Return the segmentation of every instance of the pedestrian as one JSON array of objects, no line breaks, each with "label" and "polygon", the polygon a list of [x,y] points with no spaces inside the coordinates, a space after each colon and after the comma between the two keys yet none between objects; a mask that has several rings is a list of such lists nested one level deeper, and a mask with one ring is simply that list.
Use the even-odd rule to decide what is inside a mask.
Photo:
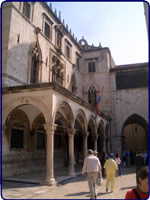
[{"label": "pedestrian", "polygon": [[107,161],[110,157],[110,153],[108,151],[106,154],[106,159]]},{"label": "pedestrian", "polygon": [[139,151],[136,156],[135,160],[136,170],[136,181],[138,185],[139,183],[137,175],[139,171],[141,168],[142,167],[145,165],[144,160],[144,158],[141,152]]},{"label": "pedestrian", "polygon": [[145,166],[141,168],[138,173],[138,177],[139,185],[135,188],[131,190],[127,191],[125,198],[126,199],[148,199],[149,195],[149,171],[147,166]]},{"label": "pedestrian", "polygon": [[83,167],[82,172],[82,176],[84,176],[87,171],[87,173],[88,183],[91,196],[90,200],[91,199],[95,199],[97,198],[96,189],[96,182],[97,176],[101,176],[101,165],[99,160],[95,155],[94,157],[93,152],[90,148],[88,151],[88,156],[85,158]]},{"label": "pedestrian", "polygon": [[104,171],[106,178],[106,192],[108,192],[109,186],[110,182],[111,184],[111,192],[114,192],[115,178],[116,175],[117,177],[117,173],[118,167],[114,159],[113,158],[114,156],[112,152],[110,155],[110,158],[107,160],[106,161],[104,165],[104,170],[106,171]]},{"label": "pedestrian", "polygon": [[115,156],[115,160],[118,166],[118,168],[119,176],[123,176],[122,175],[121,163],[120,154],[118,152]]}]

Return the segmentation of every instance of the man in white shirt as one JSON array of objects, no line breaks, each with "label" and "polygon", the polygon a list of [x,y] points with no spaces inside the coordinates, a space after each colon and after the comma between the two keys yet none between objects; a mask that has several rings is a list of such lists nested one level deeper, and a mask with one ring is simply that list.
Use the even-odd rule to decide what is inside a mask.
[{"label": "man in white shirt", "polygon": [[91,194],[91,198],[89,199],[96,199],[96,181],[97,175],[100,176],[101,176],[101,165],[99,160],[95,155],[94,157],[93,152],[90,148],[88,151],[88,156],[85,158],[83,167],[82,171],[82,175],[83,177],[85,173],[87,173],[88,181],[89,189]]}]

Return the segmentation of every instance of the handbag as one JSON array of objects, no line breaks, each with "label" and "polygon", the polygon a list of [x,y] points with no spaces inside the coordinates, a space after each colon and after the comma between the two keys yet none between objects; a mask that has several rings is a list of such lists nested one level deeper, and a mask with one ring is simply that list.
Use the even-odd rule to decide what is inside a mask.
[{"label": "handbag", "polygon": [[98,176],[96,180],[96,182],[97,186],[101,186],[103,184],[103,180],[102,176]]}]

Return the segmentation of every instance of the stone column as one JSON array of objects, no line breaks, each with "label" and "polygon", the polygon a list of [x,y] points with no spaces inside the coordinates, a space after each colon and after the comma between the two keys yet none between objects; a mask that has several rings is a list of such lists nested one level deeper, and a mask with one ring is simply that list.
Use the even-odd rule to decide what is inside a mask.
[{"label": "stone column", "polygon": [[44,127],[46,131],[47,140],[46,153],[46,184],[51,186],[56,184],[54,176],[54,136],[55,126],[51,124],[45,124]]},{"label": "stone column", "polygon": [[84,160],[87,155],[87,150],[88,146],[87,145],[87,141],[89,133],[87,132],[86,131],[83,135],[83,152]]},{"label": "stone column", "polygon": [[75,176],[74,163],[74,139],[75,129],[68,128],[67,130],[69,138],[69,176]]}]

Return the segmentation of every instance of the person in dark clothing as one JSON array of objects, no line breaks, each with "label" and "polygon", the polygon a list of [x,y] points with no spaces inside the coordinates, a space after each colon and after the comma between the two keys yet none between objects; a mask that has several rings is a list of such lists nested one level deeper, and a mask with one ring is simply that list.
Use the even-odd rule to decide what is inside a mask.
[{"label": "person in dark clothing", "polygon": [[145,165],[144,158],[141,152],[139,151],[135,159],[136,171],[136,181],[138,185],[139,183],[139,181],[137,175],[140,169]]}]

